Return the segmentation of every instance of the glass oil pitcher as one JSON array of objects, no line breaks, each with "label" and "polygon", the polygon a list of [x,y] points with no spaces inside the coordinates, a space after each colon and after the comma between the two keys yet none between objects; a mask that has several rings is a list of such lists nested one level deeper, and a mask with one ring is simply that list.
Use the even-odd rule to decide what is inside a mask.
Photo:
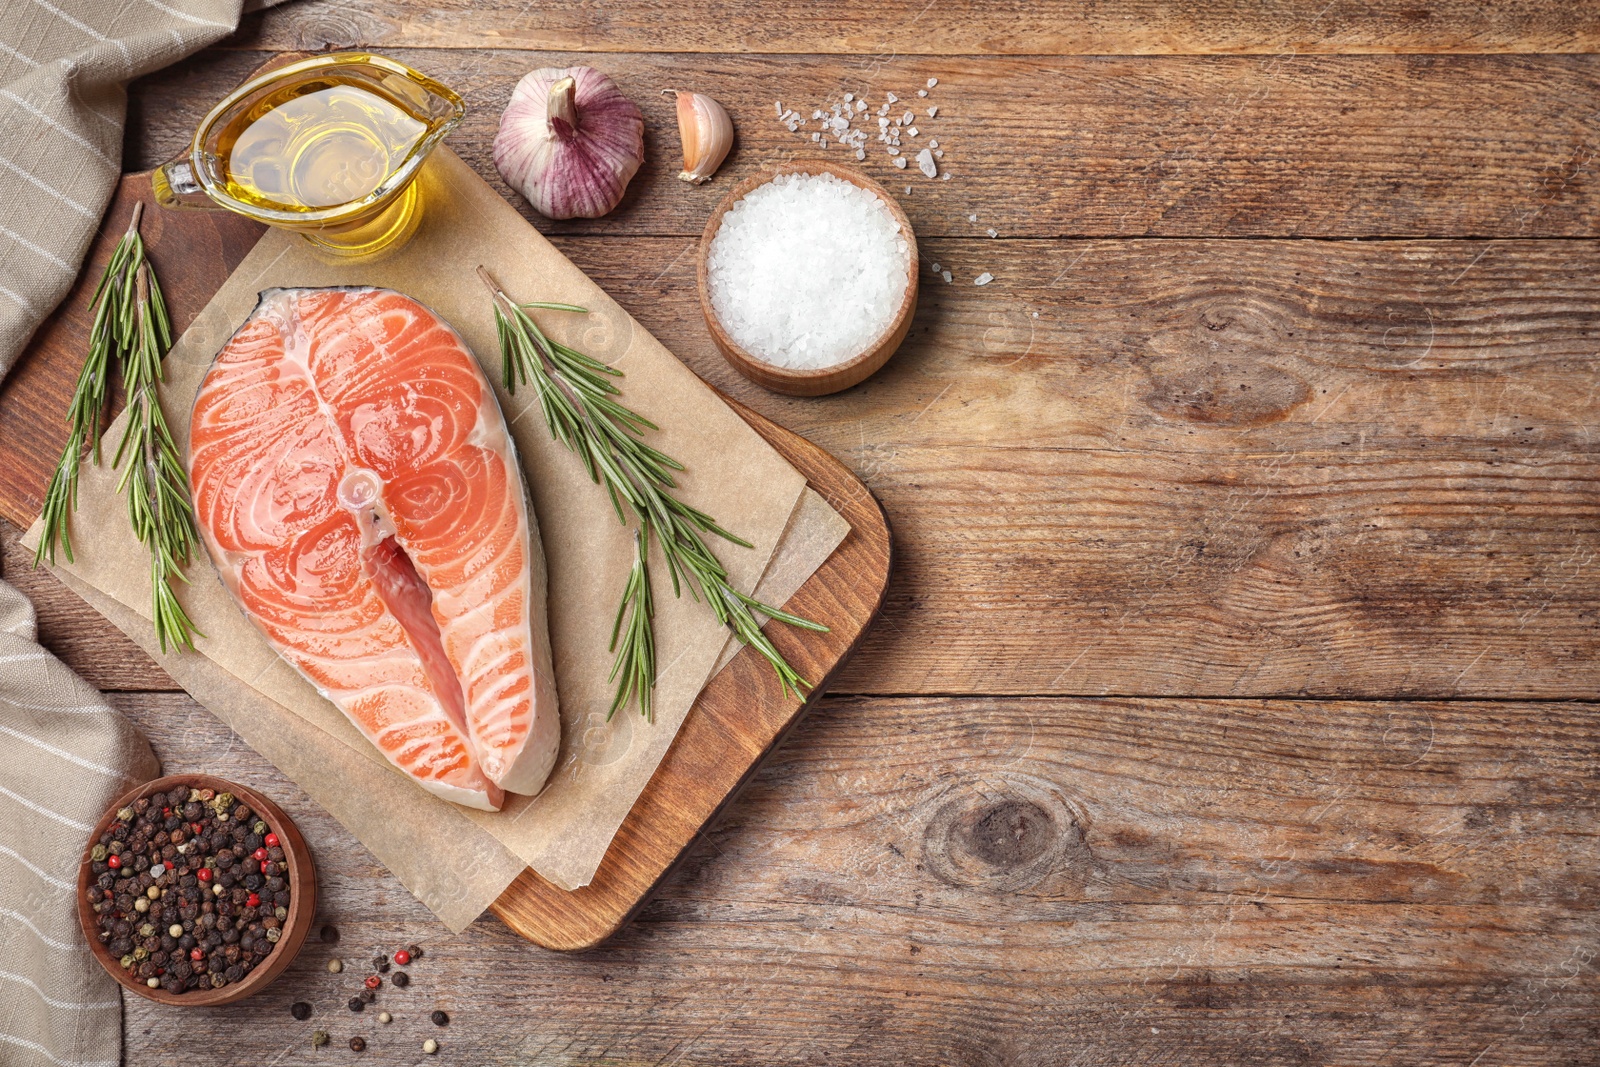
[{"label": "glass oil pitcher", "polygon": [[416,230],[422,208],[415,178],[425,158],[465,114],[462,99],[449,88],[389,58],[365,52],[341,52],[296,61],[251,77],[212,109],[202,121],[187,152],[158,168],[152,178],[156,200],[164,207],[227,209],[268,224],[296,231],[324,251],[338,256],[363,256],[400,245]]}]

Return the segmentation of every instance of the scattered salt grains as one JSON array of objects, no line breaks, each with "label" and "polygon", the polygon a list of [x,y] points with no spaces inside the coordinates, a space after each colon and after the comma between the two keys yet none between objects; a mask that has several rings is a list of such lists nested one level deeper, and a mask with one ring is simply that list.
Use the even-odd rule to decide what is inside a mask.
[{"label": "scattered salt grains", "polygon": [[928,95],[927,90],[923,89],[917,91],[917,96],[920,98],[926,97]]},{"label": "scattered salt grains", "polygon": [[891,92],[886,92],[886,99],[890,105],[891,104],[898,102],[899,98],[897,95]]},{"label": "scattered salt grains", "polygon": [[857,149],[855,156],[858,161],[866,159],[866,153],[865,149]]},{"label": "scattered salt grains", "polygon": [[708,290],[716,318],[734,341],[753,354],[776,365],[796,369],[815,369],[840,363],[867,349],[889,326],[905,294],[910,249],[887,205],[875,195],[831,175],[784,174],[750,192],[725,214],[707,255]]},{"label": "scattered salt grains", "polygon": [[994,228],[991,227],[986,230],[986,232],[990,238],[998,238],[998,231]]},{"label": "scattered salt grains", "polygon": [[853,102],[855,98],[853,94],[849,93],[845,93],[843,98],[846,103],[849,103]]},{"label": "scattered salt grains", "polygon": [[855,111],[858,113],[864,112],[867,107],[866,100],[858,99],[855,104]]},{"label": "scattered salt grains", "polygon": [[933,273],[937,274],[941,271],[941,267],[939,263],[936,262],[931,264],[931,269]]},{"label": "scattered salt grains", "polygon": [[978,220],[978,216],[975,214],[970,214],[968,218],[969,222],[976,223]]},{"label": "scattered salt grains", "polygon": [[906,129],[907,136],[916,137],[919,135],[919,131],[916,126],[911,126]]},{"label": "scattered salt grains", "polygon": [[983,272],[974,279],[974,286],[985,286],[994,280],[994,276],[988,272]]},{"label": "scattered salt grains", "polygon": [[938,83],[938,77],[930,77],[926,84],[929,89],[936,87]]},{"label": "scattered salt grains", "polygon": [[948,270],[945,270],[941,272],[942,279],[948,284],[953,283],[953,276],[952,272]]},{"label": "scattered salt grains", "polygon": [[931,139],[929,143],[929,147],[936,150],[940,147],[937,139]]},{"label": "scattered salt grains", "polygon": [[775,111],[779,118],[784,118],[785,110],[780,100],[774,102]]},{"label": "scattered salt grains", "polygon": [[938,173],[937,165],[930,149],[925,148],[920,151],[916,157],[919,169],[927,178],[935,178]]},{"label": "scattered salt grains", "polygon": [[905,157],[897,155],[893,158],[892,162],[894,166],[900,169],[905,169],[907,165],[907,161]]}]

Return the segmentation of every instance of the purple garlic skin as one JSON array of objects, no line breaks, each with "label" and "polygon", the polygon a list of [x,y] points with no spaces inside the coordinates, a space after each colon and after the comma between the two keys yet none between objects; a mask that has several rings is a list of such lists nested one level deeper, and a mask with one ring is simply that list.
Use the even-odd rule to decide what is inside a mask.
[{"label": "purple garlic skin", "polygon": [[620,91],[610,78],[590,66],[534,69],[519,82],[502,117],[493,148],[495,165],[508,184],[521,191],[538,212],[553,219],[602,217],[616,206],[643,159],[643,118],[639,108]]}]

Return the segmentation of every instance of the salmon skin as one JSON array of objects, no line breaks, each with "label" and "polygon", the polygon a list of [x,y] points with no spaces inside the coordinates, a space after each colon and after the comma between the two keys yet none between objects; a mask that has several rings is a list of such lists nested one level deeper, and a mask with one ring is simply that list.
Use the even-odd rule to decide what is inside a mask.
[{"label": "salmon skin", "polygon": [[276,651],[333,702],[391,763],[434,794],[461,805],[498,811],[507,792],[537,794],[556,760],[560,729],[547,625],[545,560],[515,450],[492,390],[466,344],[448,324],[412,298],[384,288],[266,289],[254,310],[215,358],[198,392],[192,415],[188,468],[201,535],[227,589]]}]

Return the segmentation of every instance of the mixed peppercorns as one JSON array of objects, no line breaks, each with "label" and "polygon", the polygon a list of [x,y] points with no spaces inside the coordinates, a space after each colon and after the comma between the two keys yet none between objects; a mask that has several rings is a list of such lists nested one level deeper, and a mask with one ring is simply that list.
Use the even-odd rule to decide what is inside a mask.
[{"label": "mixed peppercorns", "polygon": [[91,880],[85,895],[96,917],[99,940],[126,971],[149,986],[175,994],[203,988],[219,988],[241,980],[268,959],[283,932],[291,899],[287,861],[278,837],[258,814],[230,794],[204,789],[178,788],[139,799],[116,813],[116,818],[90,849]]},{"label": "mixed peppercorns", "polygon": [[[363,979],[361,988],[347,1002],[348,1009],[355,1013],[364,1012],[367,1005],[375,1002],[378,990],[384,985],[382,975],[388,974],[391,986],[403,989],[410,985],[410,975],[404,970],[396,970],[394,966],[405,967],[424,956],[423,948],[413,944],[395,951],[392,958],[380,955],[372,958],[372,972]],[[297,1020],[304,1021],[312,1015],[311,1005],[303,1000],[290,1005],[290,1013]],[[321,928],[321,940],[328,944],[338,944],[341,934],[333,925],[326,925]],[[312,1035],[313,1048],[319,1048],[329,1043],[331,1034],[323,1030],[315,1030]],[[348,1044],[352,1051],[360,1052],[366,1049],[367,1039],[360,1034],[350,1038]],[[443,1010],[434,1010],[429,1017],[436,1026],[446,1026],[450,1020]],[[440,1050],[440,1042],[429,1037],[422,1045],[423,1052],[432,1055]],[[335,974],[343,972],[343,961],[335,958],[328,961],[327,970]],[[381,1011],[376,1015],[379,1022],[387,1024],[394,1020],[389,1011]]]}]

